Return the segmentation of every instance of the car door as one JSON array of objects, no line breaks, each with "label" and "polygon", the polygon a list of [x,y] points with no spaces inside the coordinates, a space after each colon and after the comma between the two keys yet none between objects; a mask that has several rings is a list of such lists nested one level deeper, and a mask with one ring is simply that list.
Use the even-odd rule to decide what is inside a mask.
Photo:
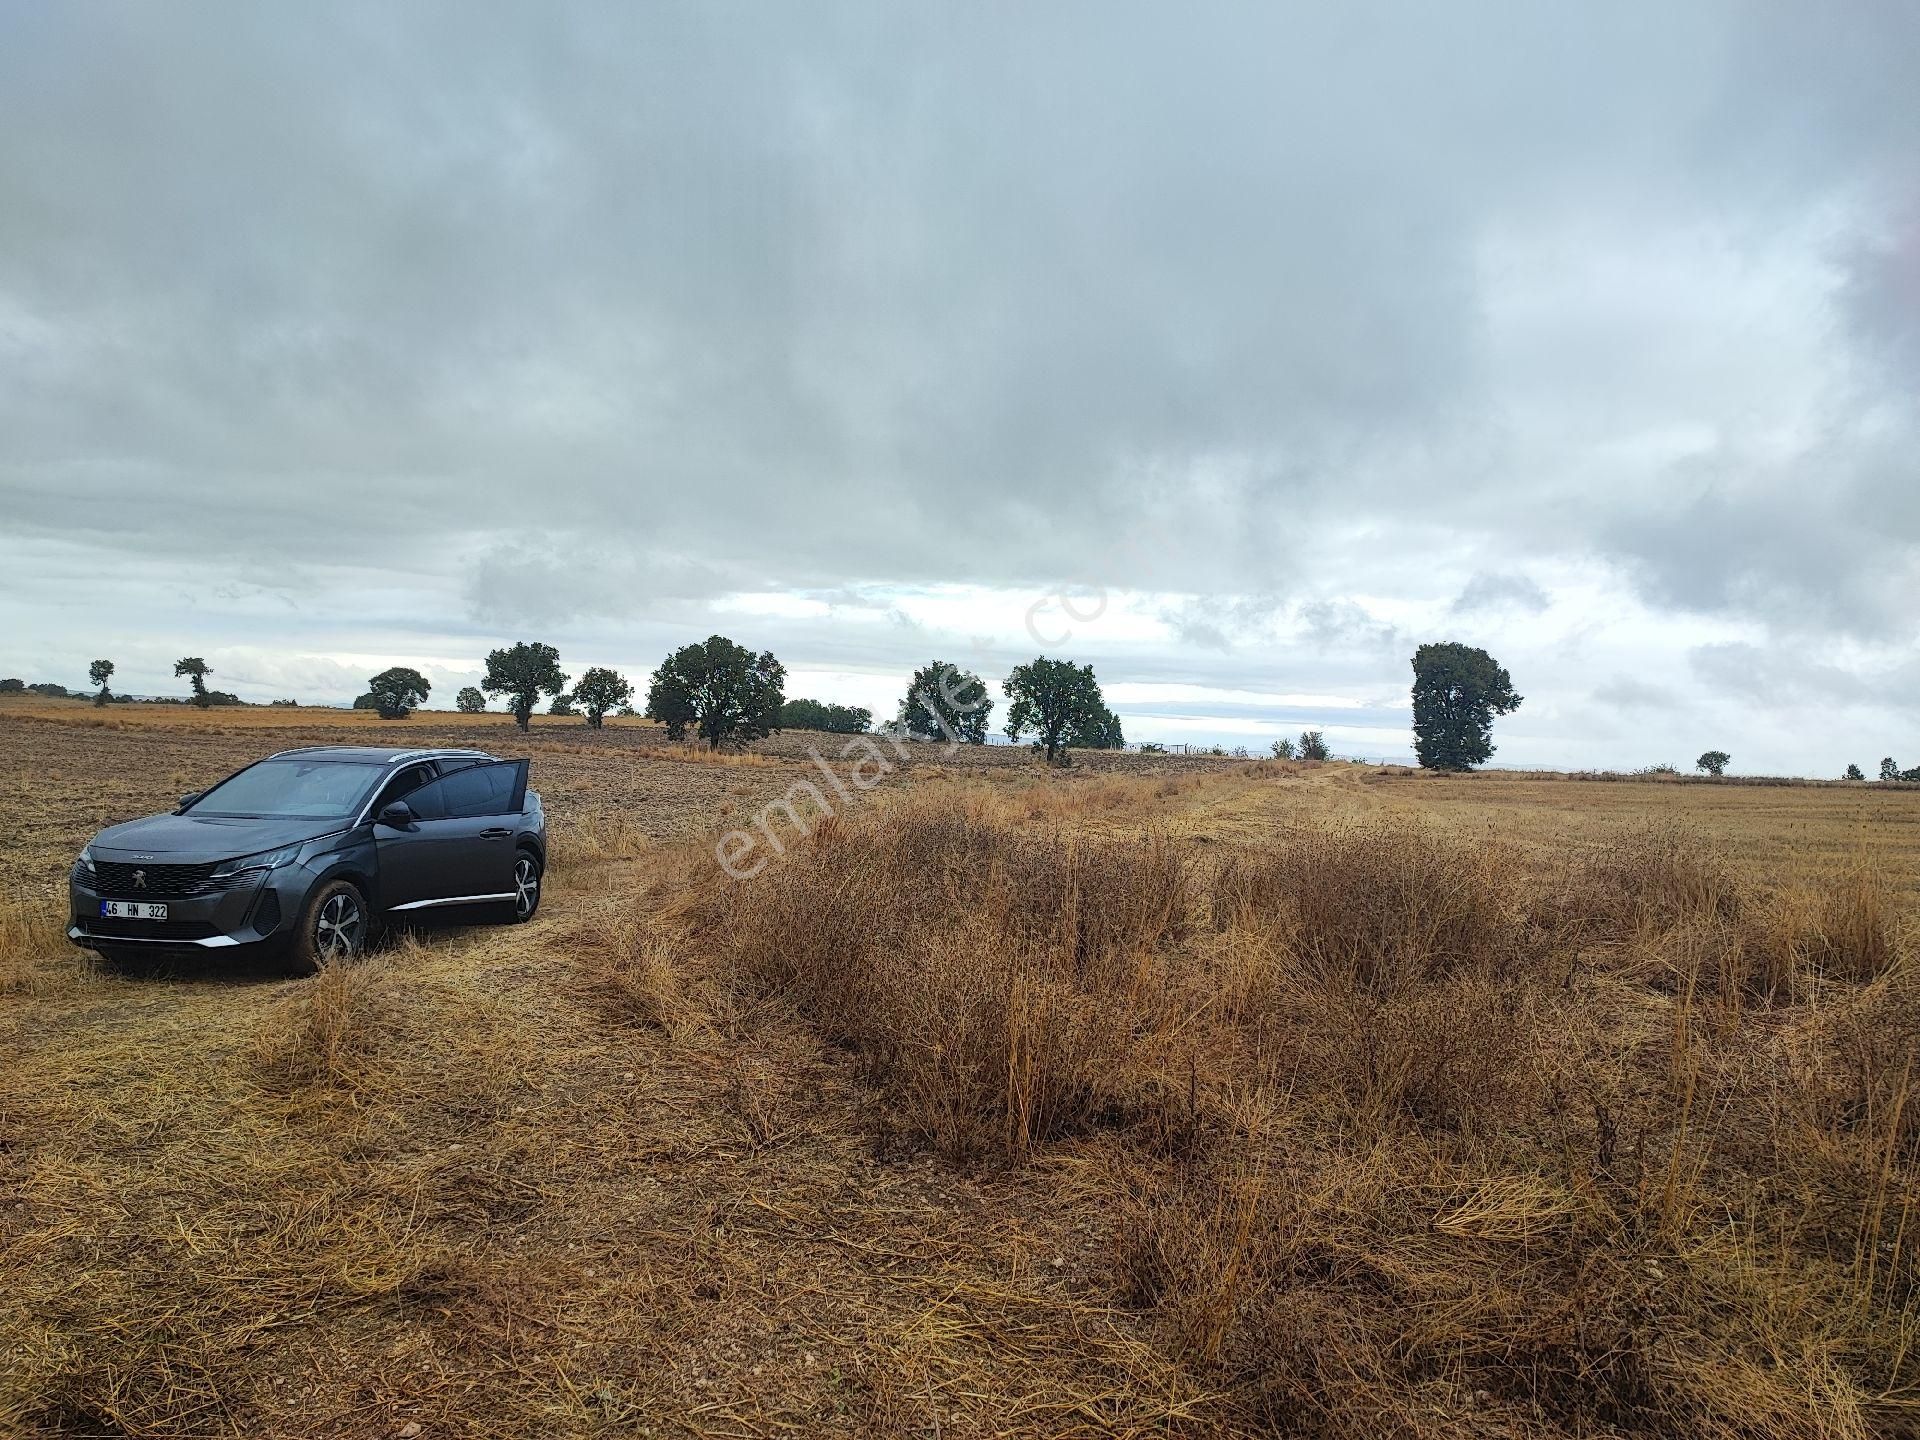
[{"label": "car door", "polygon": [[524,801],[528,760],[468,765],[414,790],[403,799],[414,817],[402,828],[375,821],[381,906],[388,911],[409,911],[443,906],[512,900],[515,820]]}]

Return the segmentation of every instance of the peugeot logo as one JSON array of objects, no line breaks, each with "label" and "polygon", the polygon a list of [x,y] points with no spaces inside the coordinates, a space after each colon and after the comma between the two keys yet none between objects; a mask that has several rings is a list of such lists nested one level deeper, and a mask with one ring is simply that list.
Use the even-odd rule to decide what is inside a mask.
[{"label": "peugeot logo", "polygon": [[138,888],[146,888],[146,872],[143,870],[135,870],[132,875],[133,884]]}]

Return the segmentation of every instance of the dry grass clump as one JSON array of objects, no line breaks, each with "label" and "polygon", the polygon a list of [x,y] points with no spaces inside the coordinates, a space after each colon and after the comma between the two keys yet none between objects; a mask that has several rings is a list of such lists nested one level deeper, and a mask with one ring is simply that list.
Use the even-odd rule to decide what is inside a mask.
[{"label": "dry grass clump", "polygon": [[395,969],[385,956],[376,955],[348,961],[323,963],[315,974],[263,1021],[255,1037],[255,1060],[263,1078],[271,1088],[286,1089],[318,1085],[350,1090],[356,1087],[381,1040],[383,1013],[394,1008]]},{"label": "dry grass clump", "polygon": [[988,798],[974,794],[951,805],[912,801],[856,823],[829,819],[804,847],[805,861],[778,871],[776,884],[714,884],[698,921],[751,987],[790,995],[832,1040],[851,1046],[893,1102],[896,1123],[951,1155],[1024,1155],[1037,1143],[1086,1128],[1147,1101],[1140,1079],[1158,1050],[1176,1042],[1186,1014],[1203,1001],[1168,957],[1189,923],[1190,895],[1184,868],[1170,847],[1154,837],[1108,843],[1019,829]]},{"label": "dry grass clump", "polygon": [[[1545,888],[1507,856],[1430,827],[1392,822],[1296,829],[1272,846],[1214,857],[1141,836],[1107,844],[1024,822],[1024,803],[909,801],[873,817],[827,824],[771,882],[711,889],[688,914],[696,933],[724,949],[752,994],[785,996],[830,1039],[855,1050],[892,1123],[951,1158],[1042,1159],[1058,1200],[1108,1235],[1113,1294],[1212,1402],[1198,1417],[1211,1428],[1310,1434],[1868,1436],[1913,1413],[1920,1392],[1919,1115],[1912,1071],[1920,1001],[1886,891],[1869,879],[1813,899],[1757,889],[1679,834],[1655,834],[1592,856],[1566,891]],[[1873,977],[1806,1005],[1841,976]]]},{"label": "dry grass clump", "polygon": [[682,967],[678,964],[680,944],[674,932],[640,907],[604,907],[588,915],[569,935],[569,943],[588,978],[589,986],[608,1012],[623,1022],[669,1031],[679,1030],[693,1021],[697,1012],[685,990]]},{"label": "dry grass clump", "polygon": [[635,816],[622,812],[578,816],[567,823],[552,851],[551,867],[555,874],[566,874],[644,856],[653,848],[655,842],[647,827]]},{"label": "dry grass clump", "polygon": [[1803,949],[1808,962],[1824,977],[1867,982],[1886,973],[1898,961],[1901,951],[1901,915],[1898,898],[1885,871],[1859,860],[1821,887]]},{"label": "dry grass clump", "polygon": [[1702,916],[1730,922],[1738,919],[1744,891],[1728,861],[1702,837],[1680,826],[1646,828],[1606,845],[1582,859],[1561,882],[1561,892],[1554,909],[1561,922],[1579,928],[1580,936],[1618,945]]},{"label": "dry grass clump", "polygon": [[1890,878],[1878,868],[1856,861],[1815,890],[1797,884],[1762,889],[1742,880],[1728,858],[1704,838],[1678,827],[1637,832],[1573,863],[1555,896],[1538,909],[1542,919],[1570,949],[1592,942],[1612,950],[1616,963],[1644,967],[1648,978],[1664,989],[1698,991],[1727,1003],[1753,1001],[1780,1005],[1807,996],[1810,986],[1828,980],[1863,982],[1887,971],[1900,954],[1900,902]]},{"label": "dry grass clump", "polygon": [[1457,973],[1503,974],[1511,970],[1525,954],[1525,909],[1494,852],[1405,823],[1300,830],[1274,847],[1228,857],[1212,880],[1212,910],[1215,927],[1272,926],[1301,966],[1325,980],[1341,979],[1371,994],[1390,995],[1426,980]]},{"label": "dry grass clump", "polygon": [[29,994],[44,988],[51,965],[62,957],[77,954],[65,940],[58,903],[50,901],[35,901],[18,894],[0,895],[0,995]]}]

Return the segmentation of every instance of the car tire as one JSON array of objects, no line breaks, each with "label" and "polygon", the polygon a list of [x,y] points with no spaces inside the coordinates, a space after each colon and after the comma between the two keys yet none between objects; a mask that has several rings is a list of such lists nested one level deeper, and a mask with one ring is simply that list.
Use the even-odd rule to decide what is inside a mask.
[{"label": "car tire", "polygon": [[512,905],[513,924],[525,923],[534,918],[538,911],[542,886],[543,866],[534,851],[523,847],[516,852],[514,875],[515,896]]},{"label": "car tire", "polygon": [[316,887],[304,905],[293,945],[294,958],[311,969],[325,964],[350,962],[364,952],[373,919],[363,893],[351,882],[341,878]]}]

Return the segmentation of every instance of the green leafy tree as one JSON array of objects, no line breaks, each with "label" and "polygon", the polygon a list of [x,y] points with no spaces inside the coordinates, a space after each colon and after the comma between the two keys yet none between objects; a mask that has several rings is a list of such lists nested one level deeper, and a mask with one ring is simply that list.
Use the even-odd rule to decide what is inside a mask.
[{"label": "green leafy tree", "polygon": [[651,677],[646,715],[667,726],[671,739],[683,739],[690,724],[712,749],[730,741],[749,741],[763,737],[779,727],[786,670],[769,651],[756,654],[723,636],[715,635],[700,643],[684,646],[669,655]]},{"label": "green leafy tree", "polygon": [[1880,763],[1878,777],[1880,781],[1897,781],[1901,775],[1900,769],[1894,759],[1890,757],[1884,757]]},{"label": "green leafy tree", "polygon": [[684,741],[689,727],[697,721],[698,713],[693,691],[680,670],[667,664],[651,674],[644,716],[666,727],[670,741]]},{"label": "green leafy tree", "polygon": [[1031,730],[1036,748],[1042,749],[1049,764],[1057,763],[1065,750],[1074,745],[1090,748],[1112,748],[1125,744],[1118,718],[1107,708],[1091,665],[1077,666],[1066,660],[1050,660],[1043,656],[1014,668],[1002,686],[1011,703],[1005,732],[1016,741]]},{"label": "green leafy tree", "polygon": [[783,730],[809,730],[840,734],[861,734],[870,731],[872,720],[871,711],[864,707],[848,706],[801,698],[786,701],[781,710],[778,727]]},{"label": "green leafy tree", "polygon": [[193,703],[203,709],[212,703],[205,683],[212,670],[201,657],[186,657],[176,661],[173,672],[176,677],[186,677],[190,680]]},{"label": "green leafy tree", "polygon": [[1421,645],[1413,658],[1413,722],[1416,752],[1421,766],[1437,770],[1465,770],[1484,763],[1495,752],[1491,739],[1493,716],[1514,712],[1524,698],[1514,692],[1509,674],[1485,650],[1452,642]]},{"label": "green leafy tree", "polygon": [[456,706],[461,713],[480,713],[485,710],[487,702],[485,695],[475,686],[466,686],[459,691],[456,698]]},{"label": "green leafy tree", "polygon": [[1126,748],[1122,723],[1118,716],[1103,704],[1093,716],[1070,732],[1067,743],[1074,748],[1117,750]]},{"label": "green leafy tree", "polygon": [[1273,757],[1277,759],[1288,760],[1295,758],[1296,752],[1296,743],[1293,739],[1284,737],[1271,742],[1271,749]]},{"label": "green leafy tree", "polygon": [[430,682],[414,668],[395,666],[370,678],[368,695],[373,701],[373,707],[383,719],[404,719],[428,698],[431,688]]},{"label": "green leafy tree", "polygon": [[546,712],[551,715],[570,717],[579,713],[577,709],[573,695],[567,691],[553,697]]},{"label": "green leafy tree", "polygon": [[574,703],[584,711],[589,728],[601,728],[605,713],[627,703],[634,693],[631,682],[614,670],[604,667],[591,667],[584,673],[572,692]]},{"label": "green leafy tree", "polygon": [[106,706],[111,700],[109,681],[116,667],[111,660],[100,659],[92,661],[89,668],[90,682],[98,688],[94,703],[98,706]]},{"label": "green leafy tree", "polygon": [[1296,743],[1296,749],[1300,759],[1319,762],[1331,759],[1330,748],[1323,733],[1318,730],[1303,730]]},{"label": "green leafy tree", "polygon": [[1696,761],[1696,769],[1714,777],[1722,777],[1731,758],[1728,753],[1720,750],[1710,750],[1703,753]]},{"label": "green leafy tree", "polygon": [[1855,763],[1849,763],[1842,778],[1851,781],[1864,781],[1866,777],[1860,767]]},{"label": "green leafy tree", "polygon": [[977,675],[946,661],[935,660],[913,674],[897,715],[910,734],[927,740],[945,738],[960,743],[984,745],[994,704],[986,685]]},{"label": "green leafy tree", "polygon": [[24,693],[26,689],[26,683],[18,677],[0,678],[0,693]]},{"label": "green leafy tree", "polygon": [[510,648],[497,649],[489,653],[481,688],[490,695],[504,695],[520,729],[527,731],[531,716],[541,694],[557,695],[566,689],[568,677],[560,668],[557,649],[541,642],[518,642]]}]

